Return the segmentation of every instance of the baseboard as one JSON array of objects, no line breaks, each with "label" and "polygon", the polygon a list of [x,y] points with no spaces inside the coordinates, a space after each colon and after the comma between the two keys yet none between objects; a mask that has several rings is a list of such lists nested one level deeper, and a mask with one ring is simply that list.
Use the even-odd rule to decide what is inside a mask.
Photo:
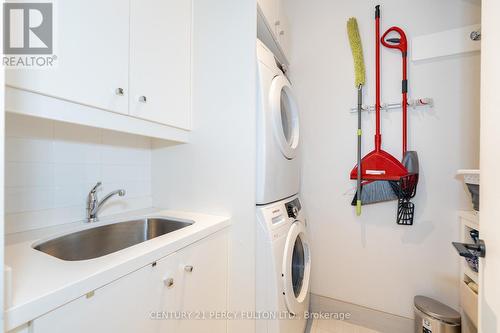
[{"label": "baseboard", "polygon": [[312,325],[313,321],[314,320],[310,319],[307,321],[306,330],[305,328],[305,333],[311,333]]},{"label": "baseboard", "polygon": [[412,319],[391,314],[349,303],[318,295],[311,294],[311,303],[310,308],[311,312],[316,313],[322,312],[325,313],[349,313],[350,317],[346,321],[350,323],[378,331],[384,333],[414,333],[414,320]]}]

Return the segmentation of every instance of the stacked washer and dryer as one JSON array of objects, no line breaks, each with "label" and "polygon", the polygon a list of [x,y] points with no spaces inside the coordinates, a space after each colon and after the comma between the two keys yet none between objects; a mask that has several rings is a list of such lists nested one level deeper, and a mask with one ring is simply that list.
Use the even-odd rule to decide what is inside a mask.
[{"label": "stacked washer and dryer", "polygon": [[293,97],[292,86],[273,54],[261,41],[257,40],[258,75],[257,128],[257,193],[256,197],[258,226],[257,230],[256,287],[256,308],[260,317],[257,321],[257,333],[303,333],[307,322],[305,315],[309,308],[309,291],[311,263],[304,211],[298,195],[300,187],[299,136],[299,119],[297,106]]}]

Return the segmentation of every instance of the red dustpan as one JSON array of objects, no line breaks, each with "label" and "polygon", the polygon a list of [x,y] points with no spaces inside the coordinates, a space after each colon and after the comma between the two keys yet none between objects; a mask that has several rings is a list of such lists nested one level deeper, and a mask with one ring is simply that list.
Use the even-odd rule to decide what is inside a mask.
[{"label": "red dustpan", "polygon": [[[361,178],[364,180],[387,180],[385,181],[393,180],[398,181],[402,177],[407,175],[408,173],[407,169],[394,157],[388,153],[382,150],[378,146],[375,150],[371,152],[362,159],[361,164]],[[351,172],[350,179],[357,179],[358,168],[356,167]]]},{"label": "red dustpan", "polygon": [[[376,8],[376,106],[375,104],[376,119],[375,150],[366,155],[361,161],[361,178],[368,181],[377,180],[387,181],[392,180],[399,181],[401,177],[408,175],[408,172],[404,165],[394,157],[381,149],[381,142],[382,144],[380,125],[380,113],[381,109],[380,94],[380,11],[378,5]],[[351,172],[350,177],[352,179],[357,179],[358,172],[358,168],[356,165]]]}]

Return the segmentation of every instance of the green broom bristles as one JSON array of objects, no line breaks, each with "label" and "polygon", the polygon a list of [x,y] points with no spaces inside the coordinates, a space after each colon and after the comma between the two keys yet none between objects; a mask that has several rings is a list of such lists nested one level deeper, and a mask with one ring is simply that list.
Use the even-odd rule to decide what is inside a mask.
[{"label": "green broom bristles", "polygon": [[357,22],[356,18],[350,18],[347,23],[347,28],[348,36],[354,61],[355,75],[355,87],[357,88],[361,85],[365,85],[366,78],[364,60],[362,45]]}]

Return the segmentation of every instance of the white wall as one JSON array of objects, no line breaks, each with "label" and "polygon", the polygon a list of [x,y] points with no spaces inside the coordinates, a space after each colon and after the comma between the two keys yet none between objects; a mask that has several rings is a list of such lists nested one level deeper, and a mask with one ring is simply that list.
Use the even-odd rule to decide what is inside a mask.
[{"label": "white wall", "polygon": [[[232,0],[204,1],[194,1],[194,41],[193,130],[190,143],[182,146],[164,147],[158,143],[153,151],[153,190],[154,206],[232,216],[229,268],[229,311],[255,311],[255,244],[255,98],[255,67],[256,4],[255,0],[236,1]],[[233,321],[229,321],[229,332],[254,332],[254,323],[250,321]]]},{"label": "white wall", "polygon": [[[434,97],[436,106],[433,110],[410,111],[409,147],[418,151],[421,165],[421,180],[416,200],[415,226],[396,226],[396,203],[387,203],[364,208],[362,218],[357,218],[350,204],[354,182],[349,180],[349,173],[356,161],[356,115],[348,112],[356,104],[356,92],[354,88],[352,58],[346,32],[346,20],[352,16],[357,16],[363,41],[369,82],[365,94],[365,103],[374,104],[374,5],[382,4],[382,31],[395,24],[403,27],[411,37],[469,25],[480,22],[480,1],[472,0],[397,0],[373,1],[290,0],[288,9],[292,28],[291,74],[301,109],[303,165],[303,200],[308,211],[312,246],[312,292],[321,295],[412,318],[413,295],[424,294],[436,298],[454,307],[458,305],[459,260],[450,242],[459,238],[456,209],[471,209],[462,185],[454,177],[456,169],[478,167],[479,82],[480,58],[478,53],[410,64],[410,95],[416,97]],[[383,49],[383,102],[396,102],[401,100],[401,54]],[[383,148],[401,158],[401,112],[382,114]],[[364,117],[364,154],[373,148],[374,117],[373,113]]]},{"label": "white wall", "polygon": [[85,216],[86,195],[97,181],[103,181],[102,191],[98,192],[101,196],[112,190],[123,188],[127,191],[126,197],[114,197],[101,209],[100,216],[119,213],[124,211],[152,207],[151,190],[151,139],[138,136],[8,113],[6,117],[6,161],[5,204],[6,232],[9,233],[83,220]]}]

